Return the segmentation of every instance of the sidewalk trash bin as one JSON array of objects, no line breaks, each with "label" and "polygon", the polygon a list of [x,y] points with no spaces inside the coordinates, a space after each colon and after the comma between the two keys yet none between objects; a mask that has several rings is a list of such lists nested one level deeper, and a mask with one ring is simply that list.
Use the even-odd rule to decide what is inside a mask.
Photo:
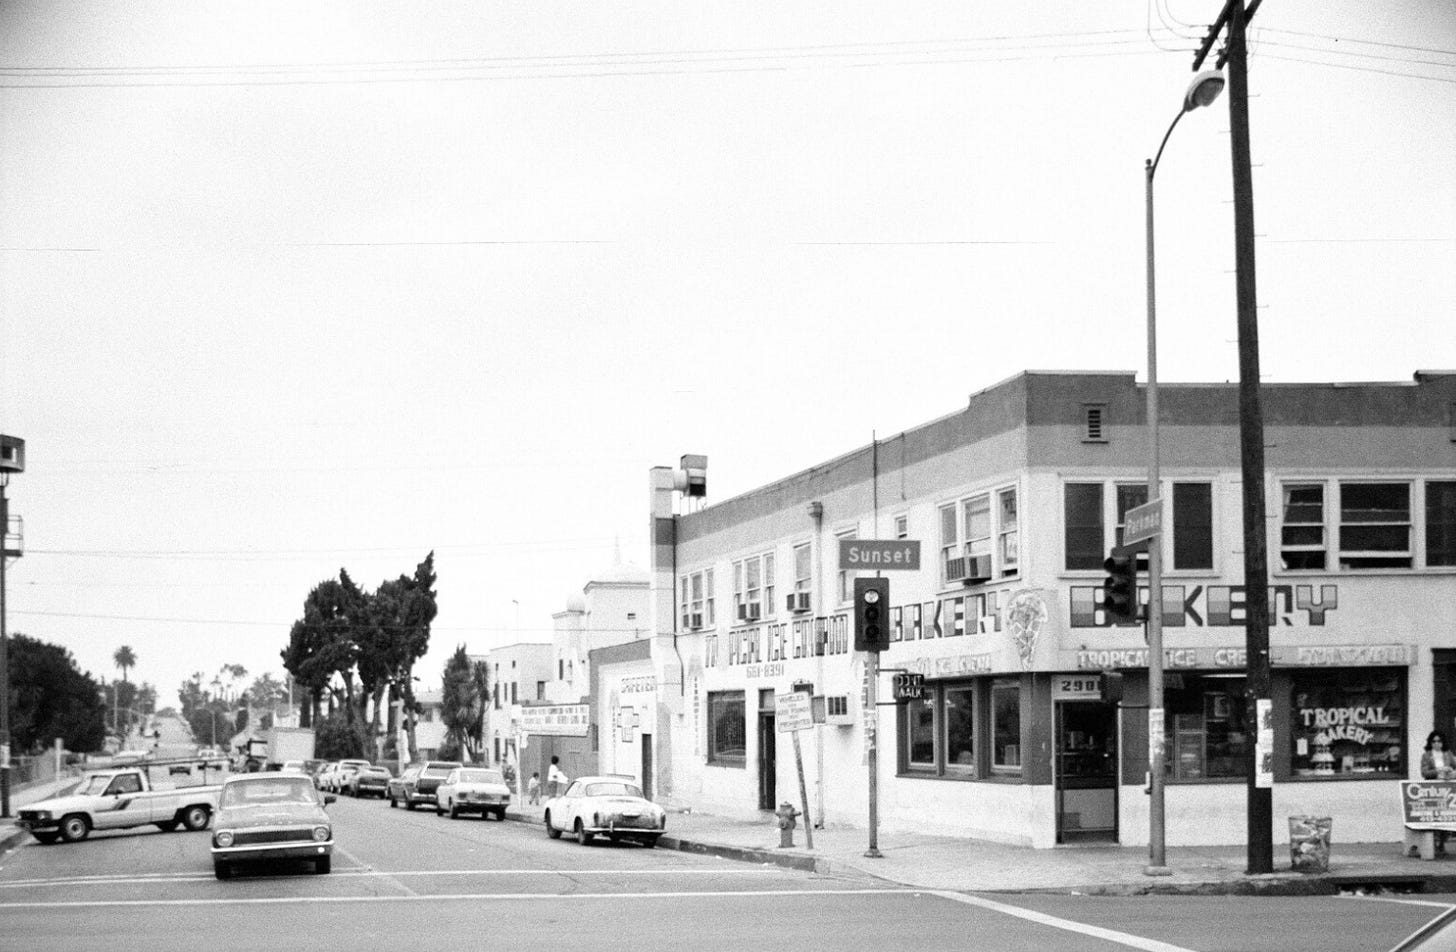
[{"label": "sidewalk trash bin", "polygon": [[1289,823],[1291,869],[1305,873],[1323,873],[1329,871],[1329,864],[1332,818],[1315,816],[1290,816]]}]

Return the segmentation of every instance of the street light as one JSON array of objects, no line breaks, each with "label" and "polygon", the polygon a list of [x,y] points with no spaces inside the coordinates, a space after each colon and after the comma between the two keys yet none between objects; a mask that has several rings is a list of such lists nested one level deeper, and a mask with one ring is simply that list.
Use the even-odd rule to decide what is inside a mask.
[{"label": "street light", "polygon": [[[1166,866],[1164,796],[1164,698],[1162,616],[1162,529],[1148,543],[1149,602],[1147,609],[1147,632],[1149,667],[1149,703],[1148,714],[1150,791],[1150,861],[1144,872],[1151,876],[1171,875],[1172,870]],[[1148,504],[1157,502],[1161,511],[1159,445],[1159,417],[1157,371],[1153,182],[1158,163],[1172,131],[1185,113],[1210,104],[1218,97],[1225,85],[1224,75],[1216,69],[1195,73],[1185,93],[1183,107],[1170,124],[1154,158],[1145,162],[1146,232],[1147,370],[1146,423],[1149,435]]]}]

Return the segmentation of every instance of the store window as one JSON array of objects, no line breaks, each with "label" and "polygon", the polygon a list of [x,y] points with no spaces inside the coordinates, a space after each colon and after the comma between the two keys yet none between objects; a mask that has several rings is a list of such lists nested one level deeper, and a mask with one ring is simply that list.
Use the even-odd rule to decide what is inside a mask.
[{"label": "store window", "polygon": [[1340,488],[1340,568],[1347,569],[1390,568],[1408,568],[1412,567],[1410,485],[1406,483],[1341,483]]},{"label": "store window", "polygon": [[1103,486],[1099,483],[1069,483],[1064,486],[1064,528],[1065,570],[1101,570],[1106,556],[1104,546]]},{"label": "store window", "polygon": [[1425,534],[1426,566],[1431,567],[1447,567],[1456,566],[1456,481],[1428,481],[1425,486]]},{"label": "store window", "polygon": [[991,685],[991,713],[992,769],[996,772],[1020,772],[1021,767],[1020,732],[1020,695],[1018,682],[1009,680],[996,680]]},{"label": "store window", "polygon": [[708,741],[707,762],[714,765],[744,767],[746,760],[746,732],[747,728],[745,695],[743,691],[708,692],[707,699],[708,723]]},{"label": "store window", "polygon": [[1211,484],[1203,482],[1177,482],[1172,486],[1173,554],[1173,568],[1179,570],[1211,569],[1213,565],[1213,529]]},{"label": "store window", "polygon": [[1241,779],[1247,776],[1250,745],[1253,741],[1252,733],[1247,729],[1247,710],[1244,695],[1245,676],[1209,675],[1169,672],[1165,680],[1165,770],[1167,778],[1174,781]]},{"label": "store window", "polygon": [[1290,746],[1292,775],[1310,779],[1369,778],[1370,774],[1381,773],[1403,778],[1406,773],[1405,728],[1406,672],[1398,668],[1370,668],[1366,669],[1302,670],[1291,673]]},{"label": "store window", "polygon": [[946,686],[943,692],[945,769],[949,775],[976,776],[975,739],[976,728],[974,696],[974,688],[970,685]]},{"label": "store window", "polygon": [[906,724],[906,750],[909,770],[935,770],[937,766],[935,746],[935,701],[934,692],[930,692],[926,698],[907,701],[903,710]]}]

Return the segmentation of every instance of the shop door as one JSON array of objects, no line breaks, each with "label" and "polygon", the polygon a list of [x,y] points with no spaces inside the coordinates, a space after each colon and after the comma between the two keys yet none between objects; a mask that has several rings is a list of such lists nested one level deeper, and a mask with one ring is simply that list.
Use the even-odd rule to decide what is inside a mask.
[{"label": "shop door", "polygon": [[758,809],[771,811],[777,808],[776,785],[776,719],[773,711],[759,712],[759,742],[758,746],[759,798]]},{"label": "shop door", "polygon": [[1085,841],[1117,841],[1117,784],[1116,707],[1099,701],[1063,701],[1056,703],[1056,761],[1057,841],[1063,843]]},{"label": "shop door", "polygon": [[644,797],[649,800],[653,799],[653,788],[652,784],[653,772],[652,734],[640,734],[641,746],[641,784]]},{"label": "shop door", "polygon": [[1456,736],[1456,649],[1432,649],[1433,661],[1433,729],[1442,731],[1448,739]]}]

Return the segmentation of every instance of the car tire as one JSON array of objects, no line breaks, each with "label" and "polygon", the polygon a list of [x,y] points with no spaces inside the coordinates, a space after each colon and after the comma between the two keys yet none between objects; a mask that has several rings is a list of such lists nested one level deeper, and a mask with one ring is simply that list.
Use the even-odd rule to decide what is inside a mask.
[{"label": "car tire", "polygon": [[331,871],[331,856],[324,856],[314,859],[314,873],[320,875],[329,874]]},{"label": "car tire", "polygon": [[448,811],[450,819],[454,820],[459,818],[458,808],[451,802],[448,807]]},{"label": "car tire", "polygon": [[503,806],[495,811],[495,816],[497,821],[504,822],[506,818],[506,809]]},{"label": "car tire", "polygon": [[646,836],[640,841],[642,846],[649,849],[656,848],[659,836],[658,835]]},{"label": "car tire", "polygon": [[388,799],[390,808],[394,809],[398,807],[398,803],[395,797],[391,796]]},{"label": "car tire", "polygon": [[544,815],[545,828],[549,838],[554,839],[560,839],[562,835],[562,831],[558,830],[552,825],[549,812]]},{"label": "car tire", "polygon": [[575,834],[578,844],[582,846],[590,846],[594,838],[593,834],[587,831],[583,823],[578,819],[575,824]]},{"label": "car tire", "polygon": [[415,809],[415,803],[411,800],[407,799],[405,802],[406,809],[412,811]]},{"label": "car tire", "polygon": [[154,825],[163,832],[174,832],[178,826],[178,821],[174,819],[166,822],[159,822]]},{"label": "car tire", "polygon": [[233,870],[230,864],[222,862],[215,862],[214,867],[215,877],[219,880],[226,880],[231,878],[233,874]]},{"label": "car tire", "polygon": [[57,832],[33,832],[31,834],[34,839],[40,843],[46,845],[54,844],[59,838],[60,834]]},{"label": "car tire", "polygon": [[66,842],[73,843],[86,839],[91,829],[90,824],[85,816],[78,814],[73,814],[65,817],[61,820],[59,836]]},{"label": "car tire", "polygon": [[200,805],[195,805],[184,809],[181,821],[187,830],[195,832],[206,829],[210,821],[211,816],[210,811],[207,807]]}]

